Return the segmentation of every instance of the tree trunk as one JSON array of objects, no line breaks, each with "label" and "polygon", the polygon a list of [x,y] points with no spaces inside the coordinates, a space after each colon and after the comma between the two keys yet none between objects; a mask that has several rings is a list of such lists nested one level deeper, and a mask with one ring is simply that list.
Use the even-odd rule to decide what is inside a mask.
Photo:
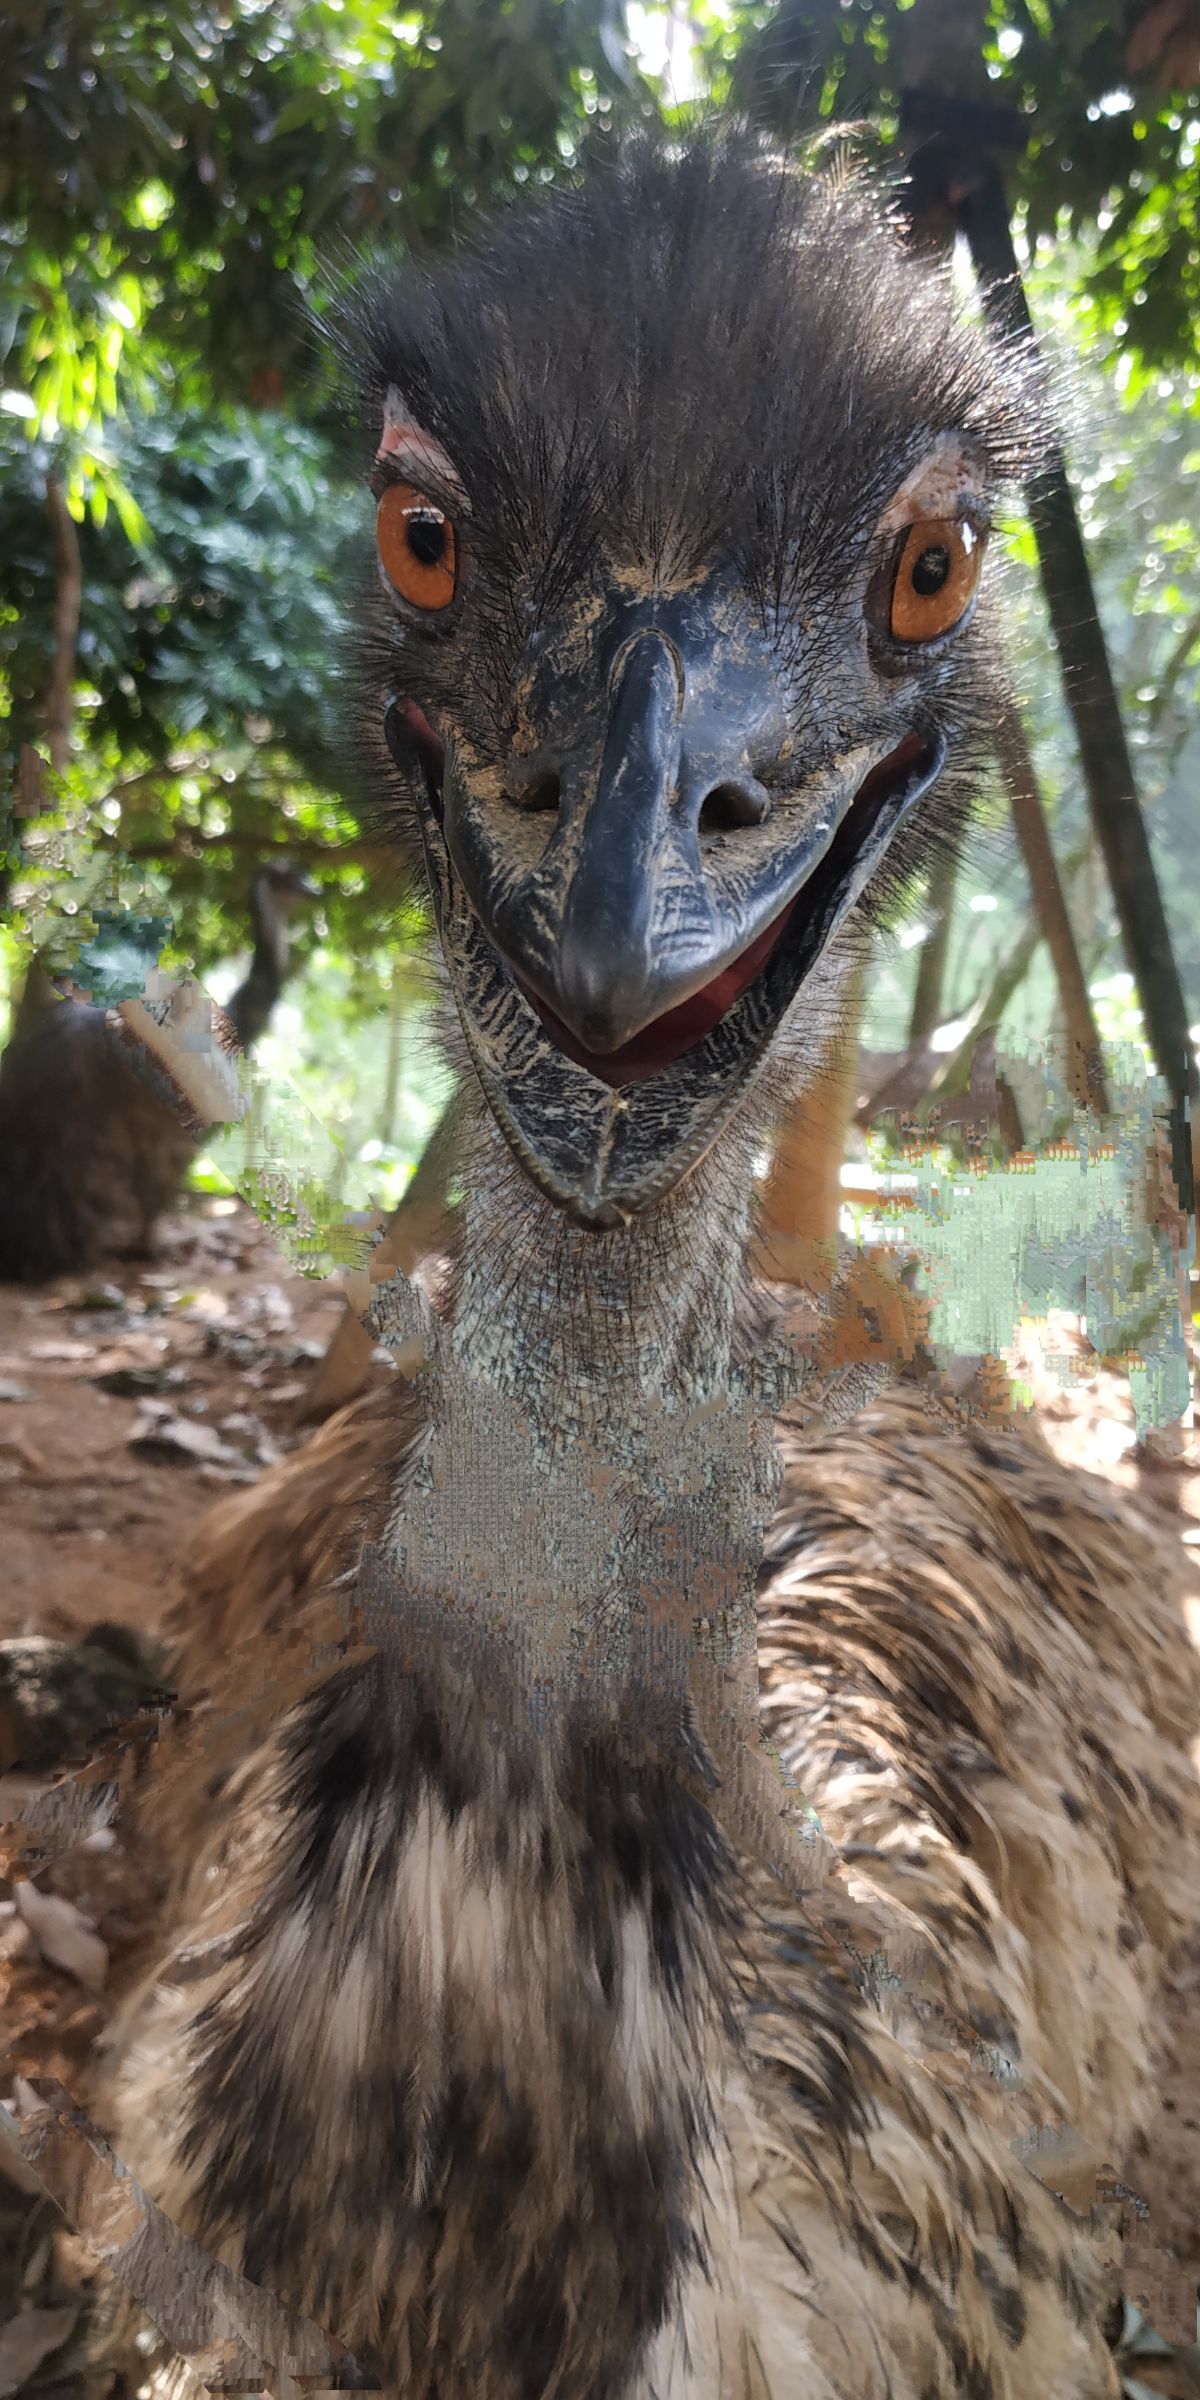
[{"label": "tree trunk", "polygon": [[837,1331],[832,1357],[842,1365],[882,1351],[896,1363],[912,1359],[927,1312],[900,1283],[893,1259],[886,1253],[859,1250],[850,1262],[838,1258],[839,1221],[843,1198],[841,1171],[857,1098],[858,1033],[866,982],[865,961],[850,993],[843,1035],[819,1080],[804,1094],[781,1128],[761,1208],[752,1255],[753,1270],[765,1280],[793,1285],[819,1302],[836,1290]]},{"label": "tree trunk", "polygon": [[1053,961],[1065,1018],[1068,1047],[1067,1080],[1076,1100],[1105,1113],[1107,1102],[1099,1037],[1063,886],[1049,834],[1027,736],[1016,705],[1010,700],[1004,707],[997,730],[996,749],[1006,783],[1016,832],[1029,878],[1035,916]]},{"label": "tree trunk", "polygon": [[928,881],[927,904],[932,920],[930,931],[919,952],[908,1036],[910,1049],[924,1041],[941,1023],[946,962],[948,953],[960,859],[961,836],[957,836],[940,854],[931,869]]},{"label": "tree trunk", "polygon": [[1175,687],[1193,652],[1200,643],[1200,610],[1197,610],[1188,620],[1168,655],[1147,712],[1147,724],[1154,728],[1160,724],[1173,698]]},{"label": "tree trunk", "polygon": [[[1194,1206],[1194,1177],[1186,1114],[1200,1102],[1200,1079],[1189,1035],[1186,1007],[1099,618],[1086,554],[1060,445],[1052,440],[1028,489],[1028,504],[1038,550],[1040,571],[1097,835],[1104,854],[1127,957],[1141,999],[1150,1047],[1173,1100],[1173,1164],[1181,1201],[1190,1214]],[[1019,332],[1030,344],[1036,339],[1019,271],[1000,168],[992,161],[961,195],[960,216],[978,278],[985,314],[1001,339]]]},{"label": "tree trunk", "polygon": [[460,1148],[465,1113],[461,1093],[454,1091],[431,1134],[403,1196],[387,1220],[384,1234],[373,1261],[372,1281],[396,1271],[410,1276],[422,1259],[448,1244],[453,1234],[454,1216],[450,1193],[460,1161]]},{"label": "tree trunk", "polygon": [[[994,969],[985,988],[976,997],[968,1011],[969,1027],[954,1053],[938,1055],[925,1040],[899,1056],[856,1111],[855,1122],[865,1130],[892,1109],[907,1114],[934,1090],[947,1094],[965,1090],[970,1082],[972,1056],[981,1036],[997,1027],[1002,1014],[1023,980],[1044,934],[1037,917],[1026,926],[1009,952]],[[1095,836],[1090,834],[1069,854],[1064,871],[1068,883],[1086,872],[1095,854]]]}]

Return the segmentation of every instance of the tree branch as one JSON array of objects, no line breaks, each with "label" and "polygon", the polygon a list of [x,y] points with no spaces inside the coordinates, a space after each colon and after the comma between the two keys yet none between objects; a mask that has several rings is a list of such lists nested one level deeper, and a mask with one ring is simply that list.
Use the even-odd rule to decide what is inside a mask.
[{"label": "tree branch", "polygon": [[269,841],[252,834],[229,832],[214,834],[188,828],[164,840],[132,844],[122,841],[119,831],[105,827],[96,831],[95,842],[119,850],[129,861],[185,861],[208,850],[226,849],[268,858],[274,854],[292,861],[340,861],[379,863],[394,856],[384,845],[366,838],[329,843],[302,836],[282,842]]},{"label": "tree branch", "polygon": [[1149,727],[1156,727],[1161,721],[1171,700],[1175,687],[1192,651],[1200,642],[1200,610],[1197,610],[1189,619],[1170,652],[1152,700],[1147,709],[1146,722]]},{"label": "tree branch", "polygon": [[82,572],[77,531],[66,504],[60,479],[52,473],[47,480],[47,501],[53,531],[56,574],[54,619],[55,649],[46,706],[46,718],[51,764],[56,773],[64,773],[69,765],[74,681],[82,589]]},{"label": "tree branch", "polygon": [[927,903],[932,922],[930,933],[920,949],[909,1026],[909,1049],[916,1049],[940,1022],[943,990],[960,860],[961,834],[939,852],[929,875]]}]

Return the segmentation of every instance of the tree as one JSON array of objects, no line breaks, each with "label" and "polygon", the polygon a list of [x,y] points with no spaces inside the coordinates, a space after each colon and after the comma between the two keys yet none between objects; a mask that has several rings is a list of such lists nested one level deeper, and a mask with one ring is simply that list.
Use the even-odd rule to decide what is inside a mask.
[{"label": "tree", "polygon": [[114,323],[169,363],[203,367],[214,391],[244,399],[278,397],[290,384],[305,341],[302,303],[311,295],[321,249],[441,234],[465,213],[553,170],[587,125],[639,100],[615,0],[516,0],[482,11],[470,0],[426,0],[400,19],[379,0],[282,0],[267,10],[243,0],[222,7],[137,0],[114,12],[108,0],[20,0],[0,29],[0,211],[11,261],[9,346],[43,418],[70,424],[75,406],[113,370]]},{"label": "tree", "polygon": [[[5,786],[73,694],[93,802],[121,813],[121,835],[182,865],[217,847],[221,802],[236,794],[239,843],[278,838],[278,803],[289,785],[325,786],[331,831],[347,753],[333,672],[343,578],[331,529],[356,521],[326,425],[329,375],[314,352],[307,310],[360,246],[442,235],[474,207],[558,172],[592,130],[647,102],[610,0],[521,0],[481,13],[467,0],[430,0],[400,21],[377,0],[286,0],[268,11],[240,0],[219,9],[74,0],[48,9],[20,4],[0,26],[0,254],[7,253],[0,331],[0,687],[9,744],[0,761]],[[62,607],[66,581],[79,586],[77,607]],[[245,401],[283,412],[254,418]]]},{"label": "tree", "polygon": [[[714,71],[722,86],[785,134],[870,116],[888,143],[899,125],[905,92],[925,88],[964,92],[1013,110],[1026,121],[1027,145],[1012,161],[1008,187],[1033,243],[1044,234],[1099,235],[1090,246],[1082,289],[1101,322],[1146,364],[1178,366],[1192,362],[1200,303],[1200,130],[1195,103],[1200,90],[1200,22],[1192,0],[848,0],[780,0],[776,8],[739,0],[729,20],[709,38]],[[964,83],[963,61],[974,62]]]}]

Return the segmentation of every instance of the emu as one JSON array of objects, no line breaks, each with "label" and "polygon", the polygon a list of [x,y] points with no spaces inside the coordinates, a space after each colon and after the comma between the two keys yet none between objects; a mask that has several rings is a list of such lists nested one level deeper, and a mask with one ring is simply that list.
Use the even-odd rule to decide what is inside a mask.
[{"label": "emu", "polygon": [[[378,279],[346,332],[376,508],[376,572],[364,599],[356,695],[378,807],[428,886],[439,934],[447,1045],[464,1073],[462,1238],[444,1311],[398,1280],[377,1286],[375,1332],[425,1360],[212,1518],[175,1607],[176,1679],[191,1712],[172,1801],[193,1853],[168,1940],[112,2038],[106,2118],[125,2163],[210,2252],[341,2337],[385,2390],[416,2400],[1096,2400],[1118,2393],[1107,2288],[1086,2227],[1013,2151],[1014,2137],[1058,2120],[1117,2163],[1152,2096],[1148,2030],[1163,1959],[1194,1906],[1194,1684],[1162,1545],[1025,1436],[964,1430],[911,1393],[874,1399],[867,1369],[837,1370],[829,1320],[788,1332],[747,1273],[753,1159],[783,1102],[821,1067],[867,926],[968,802],[999,642],[983,561],[996,508],[1039,437],[1026,364],[983,345],[854,184],[795,173],[734,136],[638,150],[449,263]],[[795,1395],[833,1428],[790,1458],[783,1517],[773,1414]],[[765,1732],[820,1814],[819,1833]],[[244,1756],[220,1747],[237,1708]]]},{"label": "emu", "polygon": [[[64,1273],[92,1271],[103,1258],[150,1254],[157,1220],[175,1202],[195,1149],[195,1139],[173,1109],[165,1088],[157,1090],[113,1031],[104,1007],[60,997],[34,960],[11,1040],[0,1062],[0,1280],[36,1282]],[[289,919],[298,900],[315,896],[315,885],[288,860],[271,858],[255,867],[249,890],[251,961],[225,1012],[237,1044],[248,1052],[264,1033],[289,971]]]}]

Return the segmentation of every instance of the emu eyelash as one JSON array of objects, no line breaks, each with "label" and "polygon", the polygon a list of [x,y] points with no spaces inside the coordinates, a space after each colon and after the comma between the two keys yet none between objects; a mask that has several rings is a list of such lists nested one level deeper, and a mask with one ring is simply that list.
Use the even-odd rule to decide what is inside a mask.
[{"label": "emu eyelash", "polygon": [[378,587],[393,611],[397,624],[406,634],[415,633],[431,640],[448,638],[456,629],[462,606],[463,575],[460,557],[457,587],[452,600],[435,615],[421,609],[405,599],[391,583],[381,562],[377,562]]},{"label": "emu eyelash", "polygon": [[[915,511],[904,525],[890,530],[881,553],[877,540],[872,546],[875,561],[869,574],[872,586],[881,573],[894,573],[902,554],[905,542],[916,523],[923,521],[921,512]],[[987,543],[994,529],[994,512],[987,502],[972,496],[952,511],[944,512],[947,521],[968,525],[981,543]]]},{"label": "emu eyelash", "polygon": [[470,512],[464,495],[459,489],[453,489],[431,471],[428,460],[400,450],[376,457],[364,480],[375,502],[381,500],[385,491],[398,483],[407,483],[416,487],[437,508],[453,521],[456,529]]}]

